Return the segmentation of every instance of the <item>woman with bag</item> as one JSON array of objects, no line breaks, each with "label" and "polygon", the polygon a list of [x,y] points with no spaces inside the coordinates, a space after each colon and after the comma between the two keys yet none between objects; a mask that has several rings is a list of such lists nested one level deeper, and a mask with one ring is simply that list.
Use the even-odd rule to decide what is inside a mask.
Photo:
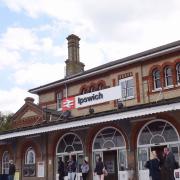
[{"label": "woman with bag", "polygon": [[94,175],[97,175],[98,176],[98,180],[104,180],[104,174],[103,170],[105,167],[103,161],[102,163],[102,159],[103,158],[99,157],[98,162],[97,161],[96,166],[94,171]]}]

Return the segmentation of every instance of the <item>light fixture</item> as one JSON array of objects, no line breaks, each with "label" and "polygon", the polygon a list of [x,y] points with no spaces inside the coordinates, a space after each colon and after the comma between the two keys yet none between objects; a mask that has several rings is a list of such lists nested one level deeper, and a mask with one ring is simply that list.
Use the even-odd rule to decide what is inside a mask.
[{"label": "light fixture", "polygon": [[117,99],[117,107],[118,109],[122,109],[124,107],[123,103],[121,99]]},{"label": "light fixture", "polygon": [[94,114],[94,109],[91,107],[89,107],[89,114]]}]

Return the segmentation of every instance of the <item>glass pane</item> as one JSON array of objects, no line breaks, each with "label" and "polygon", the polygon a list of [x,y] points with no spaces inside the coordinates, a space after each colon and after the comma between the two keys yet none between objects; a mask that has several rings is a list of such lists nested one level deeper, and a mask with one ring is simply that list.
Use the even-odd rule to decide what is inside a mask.
[{"label": "glass pane", "polygon": [[172,76],[172,72],[171,68],[166,68],[166,75],[168,76]]},{"label": "glass pane", "polygon": [[64,139],[67,145],[72,145],[73,141],[74,141],[75,135],[71,134],[67,135],[64,137]]},{"label": "glass pane", "polygon": [[132,88],[128,89],[127,90],[127,97],[130,97],[134,95],[133,92],[134,94],[134,89]]},{"label": "glass pane", "polygon": [[139,141],[139,145],[150,144],[150,140],[152,136],[147,127],[145,127],[140,136]]},{"label": "glass pane", "polygon": [[155,88],[160,88],[161,86],[161,84],[160,79],[156,79],[155,84]]},{"label": "glass pane", "polygon": [[120,171],[124,171],[126,168],[127,167],[126,162],[126,154],[125,150],[120,150],[119,153],[119,169]]},{"label": "glass pane", "polygon": [[156,122],[154,122],[148,125],[148,127],[153,135],[160,134],[161,134],[165,126],[165,123],[160,121]]},{"label": "glass pane", "polygon": [[121,147],[125,146],[125,142],[122,135],[118,132],[116,131],[115,135],[114,136],[113,141],[116,147]]},{"label": "glass pane", "polygon": [[125,89],[126,87],[126,81],[122,81],[121,84],[122,89]]},{"label": "glass pane", "polygon": [[157,144],[165,142],[164,141],[163,137],[158,135],[157,135],[153,137],[151,141],[151,144]]},{"label": "glass pane", "polygon": [[102,149],[103,147],[104,140],[100,134],[99,137],[98,135],[94,143],[94,149]]},{"label": "glass pane", "polygon": [[105,140],[105,141],[110,140],[112,140],[113,136],[115,132],[115,130],[113,129],[108,129],[110,128],[103,130],[101,134],[102,134],[102,135]]},{"label": "glass pane", "polygon": [[57,153],[61,153],[65,151],[66,144],[65,144],[64,140],[60,140],[62,141],[60,142],[58,148]]},{"label": "glass pane", "polygon": [[65,152],[73,152],[74,150],[72,146],[67,146]]},{"label": "glass pane", "polygon": [[168,124],[166,124],[166,127],[163,133],[164,139],[165,137],[166,142],[178,141],[178,137],[177,134],[173,128],[173,127]]},{"label": "glass pane", "polygon": [[114,145],[112,141],[107,141],[106,143],[105,141],[104,148],[110,148],[114,147]]},{"label": "glass pane", "polygon": [[93,148],[96,149],[108,148],[115,147],[120,147],[125,146],[125,144],[124,140],[122,136],[119,132],[114,129],[110,128],[109,128],[107,129],[106,129],[99,133],[100,134],[96,137]]},{"label": "glass pane", "polygon": [[167,86],[172,85],[173,85],[173,80],[171,76],[170,76],[168,77],[167,78]]},{"label": "glass pane", "polygon": [[139,149],[138,159],[139,161],[139,168],[140,170],[144,170],[145,168],[145,163],[147,162],[148,158],[148,151],[145,147],[144,149]]},{"label": "glass pane", "polygon": [[129,79],[131,80],[127,80],[127,86],[125,87],[129,88],[134,86],[133,79]]}]

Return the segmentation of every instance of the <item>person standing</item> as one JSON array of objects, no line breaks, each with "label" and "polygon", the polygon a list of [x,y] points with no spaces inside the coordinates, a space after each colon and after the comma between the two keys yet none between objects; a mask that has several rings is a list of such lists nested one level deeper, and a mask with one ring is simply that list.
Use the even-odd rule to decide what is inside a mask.
[{"label": "person standing", "polygon": [[13,160],[10,160],[9,163],[9,171],[8,180],[14,180],[14,176],[15,174],[16,168],[13,162]]},{"label": "person standing", "polygon": [[69,180],[75,180],[76,178],[76,167],[77,169],[76,160],[71,156],[70,155],[70,160],[68,162],[68,168],[67,166],[68,172],[68,176]]},{"label": "person standing", "polygon": [[103,158],[99,157],[98,162],[97,161],[96,166],[94,171],[94,175],[97,175],[98,176],[98,180],[104,180],[104,175],[103,171],[104,165],[102,161],[102,159]]},{"label": "person standing", "polygon": [[63,163],[62,159],[59,159],[58,164],[58,168],[59,180],[64,180],[65,172],[64,165],[64,161]]},{"label": "person standing", "polygon": [[149,169],[149,176],[150,176],[152,180],[161,180],[160,165],[160,161],[157,157],[156,151],[152,151],[150,155],[150,160],[147,162],[145,167]]},{"label": "person standing", "polygon": [[165,159],[164,162],[164,166],[166,171],[166,175],[168,180],[175,180],[174,175],[175,163],[175,159],[174,154],[168,149],[170,148],[165,147],[164,150]]},{"label": "person standing", "polygon": [[89,166],[87,158],[85,158],[83,164],[82,163],[81,168],[83,180],[86,180],[89,170]]}]

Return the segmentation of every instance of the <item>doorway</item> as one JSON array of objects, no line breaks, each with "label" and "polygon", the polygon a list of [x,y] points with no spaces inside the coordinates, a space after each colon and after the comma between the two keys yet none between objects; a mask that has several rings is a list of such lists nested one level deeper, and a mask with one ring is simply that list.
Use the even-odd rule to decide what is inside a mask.
[{"label": "doorway", "polygon": [[117,152],[116,150],[114,151],[104,151],[103,154],[103,161],[106,167],[108,172],[108,176],[104,178],[106,179],[105,180],[109,179],[113,180],[117,180],[118,178],[118,174],[117,159]]}]

